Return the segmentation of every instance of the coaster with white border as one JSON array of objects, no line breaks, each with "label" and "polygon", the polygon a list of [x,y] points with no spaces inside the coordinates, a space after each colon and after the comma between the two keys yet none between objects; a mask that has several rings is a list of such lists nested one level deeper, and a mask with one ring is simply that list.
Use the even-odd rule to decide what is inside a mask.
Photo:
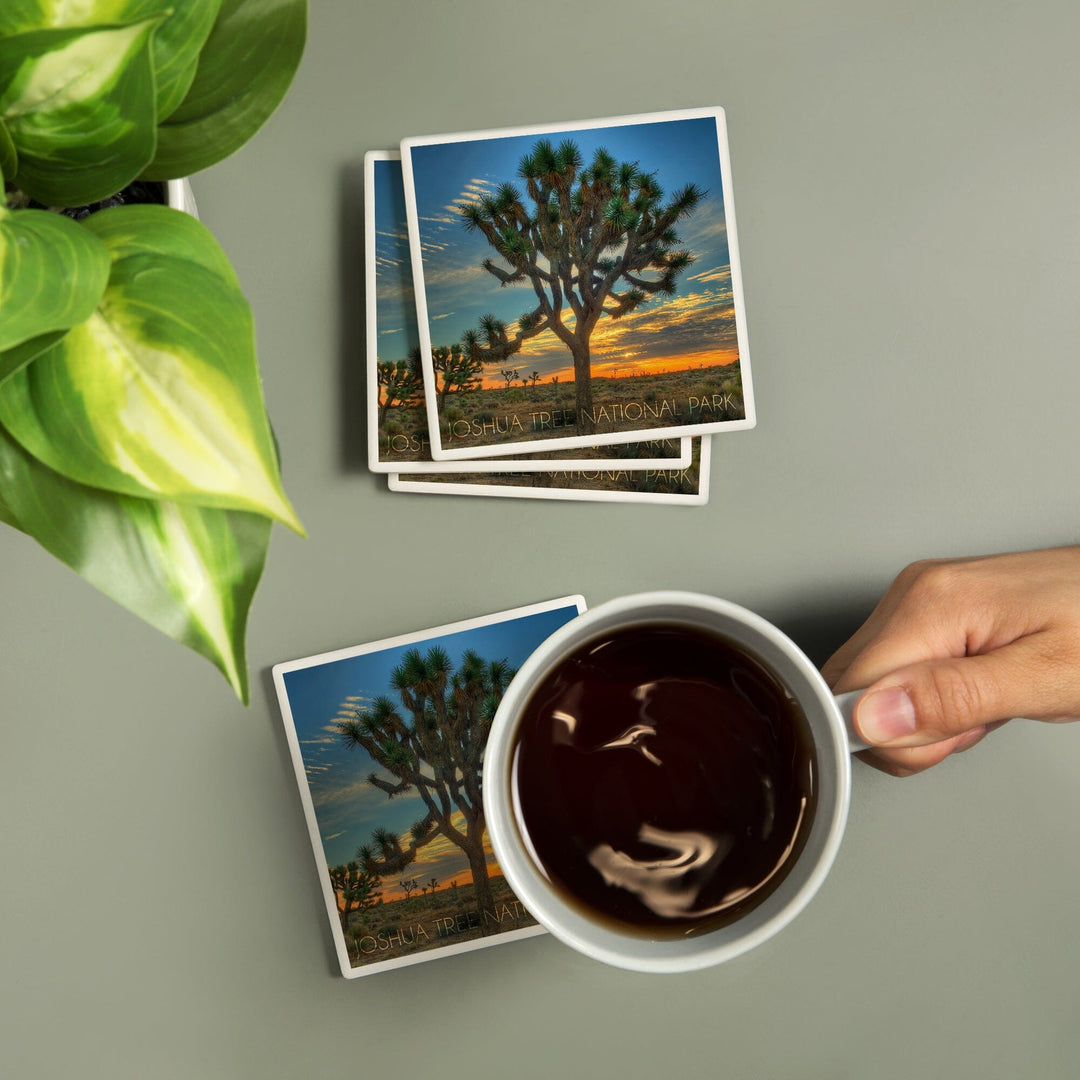
[{"label": "coaster with white border", "polygon": [[[690,465],[691,438],[643,440],[639,442],[522,455],[505,461],[491,458],[475,461],[432,462],[422,376],[399,152],[369,151],[365,156],[367,411],[369,468],[374,472],[485,472],[512,469],[518,471],[625,469],[680,469]],[[479,387],[479,372],[462,353],[460,343],[438,346],[433,350],[436,399],[452,421],[464,413],[456,401],[468,406],[470,392]],[[512,401],[537,401],[543,392],[533,379],[531,387],[507,388],[501,396]],[[556,393],[552,407],[557,411],[569,403],[573,391],[566,388]],[[553,413],[540,411],[541,422]]]},{"label": "coaster with white border", "polygon": [[350,978],[544,933],[508,886],[493,855],[483,819],[482,757],[493,710],[517,669],[548,636],[586,609],[583,597],[575,595],[274,665],[273,676],[341,974]]},{"label": "coaster with white border", "polygon": [[[405,138],[401,154],[431,452],[436,461],[589,446],[640,439],[644,433],[662,438],[748,429],[755,420],[724,111],[708,108],[532,127]],[[482,380],[467,409],[453,414],[437,394],[433,350],[453,340]],[[545,392],[531,401],[507,395],[522,380]],[[571,400],[557,405],[553,395],[569,391]]]},{"label": "coaster with white border", "polygon": [[443,474],[389,474],[388,485],[391,491],[416,493],[602,502],[624,502],[696,506],[707,505],[709,494],[710,452],[711,435],[693,439],[694,451],[692,463],[687,469],[638,471],[608,469],[589,472],[524,473],[518,472],[455,475]]}]

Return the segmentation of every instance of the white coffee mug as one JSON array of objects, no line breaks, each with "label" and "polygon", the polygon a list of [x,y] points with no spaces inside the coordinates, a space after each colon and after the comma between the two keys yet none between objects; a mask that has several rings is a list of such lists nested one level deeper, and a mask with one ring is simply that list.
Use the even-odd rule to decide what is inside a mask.
[{"label": "white coffee mug", "polygon": [[[866,746],[855,736],[850,714],[859,691],[835,697],[813,664],[790,638],[768,621],[738,605],[706,595],[665,590],[626,596],[600,605],[562,626],[525,661],[508,688],[493,721],[484,760],[483,793],[486,820],[496,858],[513,890],[532,915],[556,937],[586,955],[615,966],[636,971],[670,973],[694,970],[724,962],[767,940],[794,919],[816,893],[832,865],[844,831],[850,797],[851,753]],[[517,822],[512,772],[517,730],[523,710],[539,684],[578,647],[613,630],[658,623],[679,624],[717,633],[745,649],[775,674],[800,703],[809,724],[816,754],[816,809],[803,850],[781,884],[758,905],[730,924],[696,936],[650,938],[639,933],[621,933],[564,900],[532,858]]]}]

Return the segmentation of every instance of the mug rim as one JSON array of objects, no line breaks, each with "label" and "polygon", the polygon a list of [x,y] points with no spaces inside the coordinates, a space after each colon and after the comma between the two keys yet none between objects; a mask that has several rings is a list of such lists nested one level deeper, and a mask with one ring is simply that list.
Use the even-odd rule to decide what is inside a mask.
[{"label": "mug rim", "polygon": [[[708,594],[677,590],[659,590],[619,596],[584,612],[553,632],[525,661],[506,690],[492,723],[485,752],[483,798],[486,822],[495,857],[513,891],[536,920],[560,940],[584,954],[614,966],[642,972],[683,972],[708,967],[736,957],[777,934],[806,907],[825,879],[835,859],[846,824],[851,786],[850,750],[842,717],[831,692],[818,670],[791,638],[769,621],[743,606]],[[772,904],[777,909],[744,933],[730,933],[742,920],[696,937],[658,939],[635,933],[620,933],[602,926],[562,898],[538,867],[517,824],[512,779],[512,754],[523,707],[540,681],[575,648],[608,625],[631,626],[639,623],[680,621],[680,617],[661,613],[672,608],[686,609],[685,621],[700,624],[710,616],[746,627],[753,635],[770,643],[807,683],[830,738],[822,739],[819,723],[810,722],[817,755],[828,753],[835,766],[834,797],[823,806],[819,801],[807,843],[823,821],[824,838],[813,864],[807,868],[793,895],[777,903],[782,886],[742,919],[747,919]],[[780,672],[786,685],[791,672]],[[776,666],[759,656],[768,667]]]}]

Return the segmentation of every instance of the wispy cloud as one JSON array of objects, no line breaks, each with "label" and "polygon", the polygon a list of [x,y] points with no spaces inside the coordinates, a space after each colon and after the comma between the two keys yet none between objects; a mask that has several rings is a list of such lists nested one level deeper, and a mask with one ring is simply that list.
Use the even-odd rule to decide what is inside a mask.
[{"label": "wispy cloud", "polygon": [[424,223],[439,226],[443,226],[456,225],[460,222],[460,218],[453,207],[446,207],[443,214],[421,216],[419,220]]},{"label": "wispy cloud", "polygon": [[371,785],[365,777],[342,784],[320,786],[318,790],[312,790],[312,802],[320,810],[320,820],[324,813],[334,810],[342,811],[342,818],[336,821],[331,820],[330,825],[343,824],[350,820],[360,819],[371,816],[385,804],[386,794]]},{"label": "wispy cloud", "polygon": [[731,280],[731,270],[730,265],[723,265],[700,271],[685,279],[689,282],[698,282],[704,284],[716,283],[720,287],[719,292],[730,301],[733,296]]},{"label": "wispy cloud", "polygon": [[451,288],[458,287],[475,290],[477,282],[482,279],[490,280],[490,276],[478,265],[449,266],[433,268],[425,267],[424,276],[425,288],[429,290],[435,288]]},{"label": "wispy cloud", "polygon": [[461,193],[447,206],[443,208],[447,212],[457,212],[461,207],[477,203],[492,192],[496,185],[491,181],[484,178],[472,178],[464,184]]}]

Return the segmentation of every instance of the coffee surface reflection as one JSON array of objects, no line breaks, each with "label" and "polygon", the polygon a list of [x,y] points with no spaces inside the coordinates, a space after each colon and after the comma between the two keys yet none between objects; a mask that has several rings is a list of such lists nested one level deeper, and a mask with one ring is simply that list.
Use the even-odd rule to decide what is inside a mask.
[{"label": "coffee surface reflection", "polygon": [[512,767],[516,822],[539,869],[568,900],[616,929],[656,936],[680,936],[725,926],[756,906],[779,885],[803,847],[814,813],[814,752],[806,717],[786,688],[752,655],[728,640],[690,625],[653,623],[621,629],[588,642],[560,664],[541,682],[525,707],[517,734]]}]

